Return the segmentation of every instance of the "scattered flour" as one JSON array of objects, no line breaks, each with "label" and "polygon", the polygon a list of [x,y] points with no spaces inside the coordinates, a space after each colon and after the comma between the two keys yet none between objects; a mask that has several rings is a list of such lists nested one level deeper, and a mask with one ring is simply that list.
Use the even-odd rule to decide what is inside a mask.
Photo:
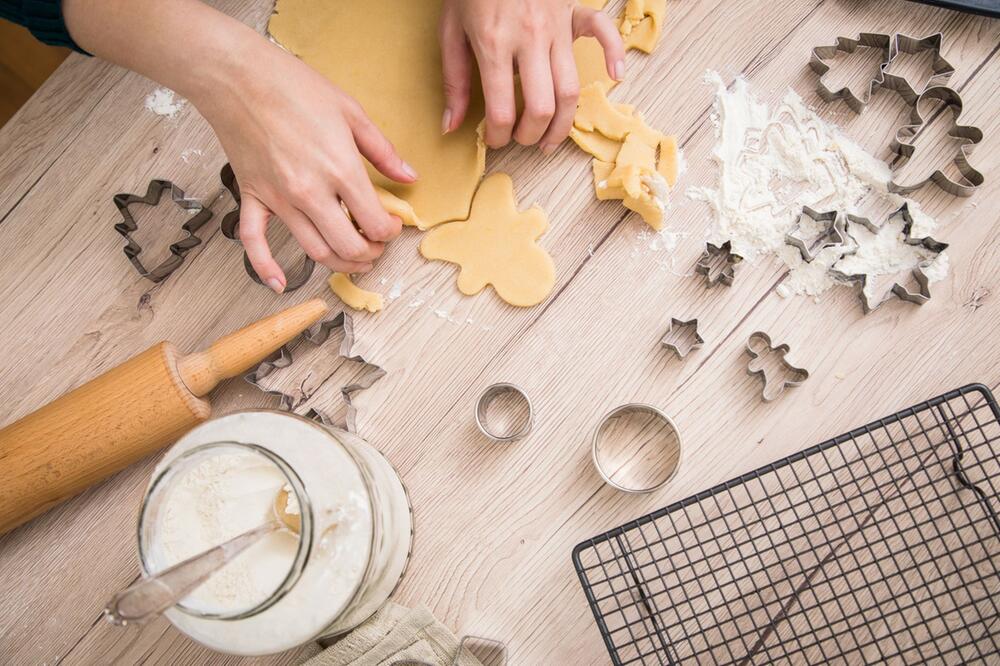
[{"label": "scattered flour", "polygon": [[402,293],[403,287],[402,281],[396,281],[391,287],[387,295],[390,301],[394,300],[400,297]]},{"label": "scattered flour", "polygon": [[166,88],[161,87],[156,89],[145,98],[144,104],[146,109],[158,115],[174,118],[180,110],[184,107],[185,103],[184,99],[176,98],[174,92]]},{"label": "scattered flour", "polygon": [[[203,151],[200,149],[193,149],[189,148],[182,151],[181,155],[181,159],[186,163],[190,163],[193,158],[199,157],[203,156]],[[148,98],[147,100],[147,109],[148,107]]]},{"label": "scattered flour", "polygon": [[734,251],[749,261],[775,253],[789,268],[789,275],[777,289],[781,296],[804,294],[815,297],[839,283],[828,273],[831,267],[848,274],[889,275],[923,264],[931,282],[942,279],[947,275],[948,259],[903,241],[901,220],[874,234],[858,224],[848,229],[851,239],[844,245],[823,248],[811,262],[805,262],[797,249],[786,244],[786,235],[793,230],[805,239],[818,238],[823,228],[801,213],[803,205],[821,211],[836,210],[868,217],[879,224],[906,202],[914,222],[910,237],[923,238],[935,232],[938,223],[914,202],[887,191],[891,175],[888,165],[867,152],[809,109],[791,89],[773,111],[750,92],[746,79],[737,78],[729,90],[717,72],[707,72],[704,80],[717,89],[713,117],[718,141],[712,155],[719,172],[717,187],[688,187],[687,197],[708,204],[715,220],[707,240],[717,244],[730,239]]}]

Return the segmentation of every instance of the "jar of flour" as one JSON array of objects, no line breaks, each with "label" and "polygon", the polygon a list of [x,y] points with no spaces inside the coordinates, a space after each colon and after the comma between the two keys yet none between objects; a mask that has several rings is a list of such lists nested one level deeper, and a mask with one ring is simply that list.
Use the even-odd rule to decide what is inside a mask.
[{"label": "jar of flour", "polygon": [[283,411],[247,411],[204,422],[176,443],[156,468],[141,509],[138,528],[139,556],[144,574],[155,573],[273,519],[275,498],[284,499],[284,513],[299,516],[299,534],[287,529],[271,533],[226,565],[165,614],[183,633],[213,649],[243,655],[273,654],[311,640],[346,633],[372,615],[389,597],[404,573],[412,540],[411,513],[406,492],[395,470],[378,451],[356,436]]}]

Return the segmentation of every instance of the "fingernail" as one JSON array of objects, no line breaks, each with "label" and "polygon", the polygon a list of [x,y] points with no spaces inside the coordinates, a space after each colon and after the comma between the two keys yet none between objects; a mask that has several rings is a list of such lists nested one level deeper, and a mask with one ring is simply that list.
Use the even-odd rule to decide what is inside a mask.
[{"label": "fingernail", "polygon": [[625,77],[625,63],[623,60],[619,60],[614,64],[615,78],[618,81],[622,81]]},{"label": "fingernail", "polygon": [[446,109],[443,114],[442,121],[442,127],[441,129],[442,135],[449,133],[451,131],[451,127],[452,113],[451,109]]},{"label": "fingernail", "polygon": [[266,280],[267,286],[277,293],[280,294],[284,291],[284,286],[280,280],[276,278],[270,278]]},{"label": "fingernail", "polygon": [[550,155],[556,150],[557,146],[554,144],[546,144],[541,146],[541,151],[545,156]]},{"label": "fingernail", "polygon": [[418,178],[418,175],[414,168],[406,162],[402,161],[401,167],[404,173],[411,178],[415,180]]}]

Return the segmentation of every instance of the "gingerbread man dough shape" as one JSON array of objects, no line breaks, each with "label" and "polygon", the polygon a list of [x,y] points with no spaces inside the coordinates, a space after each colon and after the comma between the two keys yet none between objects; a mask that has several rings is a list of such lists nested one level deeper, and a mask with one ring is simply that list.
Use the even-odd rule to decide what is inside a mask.
[{"label": "gingerbread man dough shape", "polygon": [[448,261],[460,265],[457,284],[460,291],[468,296],[476,294],[491,284],[501,298],[512,305],[526,307],[540,303],[551,291],[555,282],[555,269],[551,256],[535,242],[548,228],[547,215],[537,206],[525,211],[517,211],[511,178],[502,172],[488,176],[481,184],[474,198],[469,219],[438,226],[425,235],[420,246],[421,254],[427,259]]}]

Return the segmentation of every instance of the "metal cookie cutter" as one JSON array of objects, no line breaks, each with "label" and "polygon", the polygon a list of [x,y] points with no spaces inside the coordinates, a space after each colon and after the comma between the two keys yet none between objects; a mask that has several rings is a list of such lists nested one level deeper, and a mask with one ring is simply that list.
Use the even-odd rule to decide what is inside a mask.
[{"label": "metal cookie cutter", "polygon": [[891,149],[905,160],[911,159],[915,151],[915,147],[911,142],[923,127],[925,120],[919,110],[920,103],[925,100],[939,100],[952,111],[952,126],[947,135],[964,142],[958,149],[954,162],[965,182],[956,181],[943,173],[940,169],[934,171],[928,178],[911,185],[902,185],[893,180],[887,185],[891,192],[905,194],[916,190],[931,182],[952,195],[966,197],[971,195],[984,181],[984,175],[969,164],[968,154],[974,146],[983,140],[983,132],[977,127],[960,125],[959,121],[963,108],[963,103],[959,94],[953,89],[941,86],[927,88],[913,103],[910,118],[910,124],[902,127],[897,131],[890,144]]},{"label": "metal cookie cutter", "polygon": [[[872,294],[868,289],[868,274],[846,274],[834,268],[830,268],[830,275],[843,282],[857,284],[864,313],[868,314],[884,304],[893,295],[902,300],[920,305],[930,300],[929,280],[925,271],[932,261],[926,260],[919,263],[912,269],[911,274],[917,286],[916,291],[909,291],[903,283],[895,282],[882,294]],[[899,215],[903,220],[903,242],[909,245],[920,246],[936,256],[948,248],[948,244],[929,237],[913,238],[912,233],[913,220],[908,208],[908,204],[904,203],[902,207],[889,216],[886,223],[890,222]],[[848,214],[847,218],[850,222],[864,226],[872,232],[877,233],[880,227],[872,223],[870,219]]]},{"label": "metal cookie cutter", "polygon": [[[751,359],[748,365],[748,375],[759,375],[763,381],[762,399],[766,402],[770,402],[778,398],[784,391],[786,387],[796,387],[810,377],[808,371],[793,365],[788,361],[786,356],[791,348],[786,344],[774,346],[770,337],[767,333],[759,331],[752,333],[748,340],[746,350]],[[763,358],[771,354],[779,354],[782,368],[782,377],[772,377],[768,372]]]},{"label": "metal cookie cutter", "polygon": [[683,359],[691,350],[702,347],[704,340],[698,332],[698,322],[697,318],[686,321],[671,317],[670,325],[659,342],[663,347],[674,352],[679,359]]},{"label": "metal cookie cutter", "polygon": [[[225,215],[222,220],[221,225],[222,233],[231,240],[239,241],[239,223],[241,211],[241,198],[239,185],[231,166],[228,162],[221,168],[220,177],[223,185],[231,194],[236,204],[236,208]],[[284,292],[294,291],[304,285],[311,278],[315,265],[315,261],[306,255],[299,270],[288,276]],[[250,278],[260,285],[264,284],[254,269],[245,251],[244,252],[244,267]]]},{"label": "metal cookie cutter", "polygon": [[[293,350],[300,344],[323,345],[329,338],[332,332],[339,328],[343,329],[344,335],[338,354],[341,358],[364,365],[366,370],[358,380],[339,389],[343,402],[346,407],[346,417],[344,425],[349,432],[356,432],[356,410],[352,402],[353,393],[369,388],[377,381],[386,375],[386,371],[378,366],[370,363],[360,356],[350,354],[354,342],[353,323],[349,315],[342,312],[331,319],[322,322],[306,330],[295,339],[283,346],[269,359],[264,361],[253,371],[244,376],[244,380],[267,395],[277,396],[280,400],[279,408],[286,411],[296,411],[313,395],[295,395],[279,390],[270,389],[263,385],[264,380],[275,371],[289,367],[294,363]],[[339,426],[329,415],[322,411],[311,408],[302,415],[328,425]]]},{"label": "metal cookie cutter", "polygon": [[[648,404],[636,403],[629,403],[617,407],[606,414],[601,420],[593,435],[592,442],[592,460],[595,468],[605,483],[620,491],[635,494],[649,493],[662,488],[673,479],[680,465],[681,438],[677,426],[669,416],[660,410]],[[676,443],[677,454],[672,463],[665,471],[664,479],[646,486],[627,486],[614,480],[613,473],[608,471],[602,463],[601,458],[602,449],[608,428],[617,418],[630,413],[650,414],[662,425],[666,426]],[[669,441],[664,443],[664,447],[669,453],[671,447]]]},{"label": "metal cookie cutter", "polygon": [[808,206],[804,206],[802,213],[823,227],[820,234],[808,240],[797,235],[798,227],[786,234],[785,242],[798,249],[803,260],[808,263],[813,261],[820,252],[826,248],[846,244],[847,240],[846,223],[838,211],[818,212]]},{"label": "metal cookie cutter", "polygon": [[742,257],[732,251],[731,241],[726,241],[719,247],[711,243],[706,243],[706,249],[696,263],[695,272],[705,276],[706,285],[711,288],[720,283],[726,286],[732,286],[735,275],[735,266],[742,261]]},{"label": "metal cookie cutter", "polygon": [[[529,434],[533,427],[533,408],[530,400],[523,390],[514,384],[506,383],[497,383],[486,388],[478,398],[475,411],[475,418],[477,426],[481,433],[490,439],[497,442],[511,442],[521,439]],[[510,395],[514,397],[521,407],[526,410],[526,416],[519,422],[503,428],[489,417],[488,408],[493,401],[503,395]]]},{"label": "metal cookie cutter", "polygon": [[[882,87],[895,91],[909,104],[915,104],[917,99],[922,92],[931,87],[945,85],[955,71],[954,67],[941,56],[943,37],[942,33],[938,33],[922,38],[916,38],[898,33],[893,36],[891,53],[889,62],[882,67],[883,75]],[[889,70],[900,53],[914,54],[929,50],[933,53],[932,70],[931,76],[927,78],[919,93],[905,77],[892,74]]]},{"label": "metal cookie cutter", "polygon": [[[200,201],[187,198],[182,190],[170,181],[153,179],[149,183],[145,195],[126,193],[117,194],[112,198],[122,218],[113,228],[127,240],[124,252],[139,274],[155,283],[162,281],[183,264],[186,254],[193,248],[200,244],[201,240],[196,234],[213,216],[212,211],[204,206]],[[169,190],[171,201],[185,211],[196,211],[180,228],[187,234],[185,238],[169,246],[170,257],[151,270],[146,268],[140,259],[142,248],[131,234],[138,230],[138,225],[129,207],[136,204],[152,206],[158,205],[164,190]]]},{"label": "metal cookie cutter", "polygon": [[[856,113],[861,113],[870,99],[875,88],[883,84],[885,69],[892,60],[892,40],[889,34],[867,33],[860,33],[858,38],[837,37],[835,45],[829,46],[821,46],[813,48],[809,64],[813,71],[820,76],[817,85],[817,92],[824,101],[831,102],[841,98]],[[831,68],[825,61],[835,58],[839,52],[849,54],[856,51],[859,47],[881,49],[882,56],[877,75],[873,77],[869,83],[867,91],[863,98],[857,96],[847,85],[834,91],[824,83],[824,78]]]}]

